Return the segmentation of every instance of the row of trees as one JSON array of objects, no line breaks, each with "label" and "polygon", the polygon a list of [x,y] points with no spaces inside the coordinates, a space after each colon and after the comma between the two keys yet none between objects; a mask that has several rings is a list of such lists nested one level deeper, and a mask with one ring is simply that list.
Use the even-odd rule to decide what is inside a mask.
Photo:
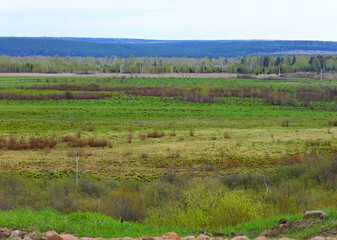
[{"label": "row of trees", "polygon": [[14,57],[3,55],[0,58],[0,72],[17,73],[25,72],[32,73],[50,73],[54,72],[83,73],[91,73],[95,72],[104,73],[196,73],[218,73],[222,72],[244,74],[259,74],[266,73],[271,74],[301,72],[317,72],[321,71],[328,72],[337,72],[337,56],[333,55],[302,55],[290,56],[286,55],[282,56],[251,56],[231,58],[226,58],[222,57],[216,58],[186,58],[136,57],[131,54],[128,58],[116,57],[117,56],[100,58],[90,57],[60,57],[56,55],[55,57],[44,57],[40,56],[26,57]]},{"label": "row of trees", "polygon": [[[91,85],[86,86],[62,85],[31,86],[26,89],[67,91],[63,93],[44,95],[27,95],[8,93],[0,93],[0,99],[18,99],[22,100],[43,99],[98,99],[112,96],[112,93],[106,93],[112,91],[123,92],[128,95],[160,97],[163,101],[172,98],[183,101],[201,102],[225,102],[225,99],[233,97],[241,98],[241,102],[245,98],[251,98],[252,102],[256,98],[262,99],[270,104],[276,105],[307,106],[312,106],[314,101],[335,101],[337,94],[337,88],[332,88],[327,86],[323,86],[318,88],[301,86],[295,89],[266,87],[258,86],[232,86],[214,87],[207,85],[199,87],[187,87],[183,88],[167,87],[137,87],[133,86],[125,87],[103,87]],[[87,91],[85,92],[76,92],[78,91]],[[103,90],[105,93],[99,93]]]}]

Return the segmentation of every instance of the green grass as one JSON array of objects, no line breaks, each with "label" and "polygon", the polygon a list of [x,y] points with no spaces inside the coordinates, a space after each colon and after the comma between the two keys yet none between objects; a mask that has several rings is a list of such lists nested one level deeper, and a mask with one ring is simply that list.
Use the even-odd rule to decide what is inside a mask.
[{"label": "green grass", "polygon": [[[0,148],[0,168],[9,173],[21,175],[25,181],[29,178],[53,178],[72,177],[74,173],[74,159],[72,155],[73,148],[60,141],[64,135],[76,136],[81,131],[81,139],[95,138],[108,140],[112,143],[111,147],[99,148],[82,147],[84,155],[80,157],[80,176],[90,176],[100,179],[150,181],[155,178],[160,179],[169,169],[183,176],[191,174],[198,176],[212,175],[229,176],[239,174],[268,172],[276,163],[304,162],[312,157],[318,156],[330,158],[337,152],[337,127],[327,124],[337,120],[333,102],[314,102],[313,107],[271,105],[260,99],[227,97],[223,103],[202,103],[181,101],[170,98],[162,99],[158,97],[140,97],[118,92],[113,97],[97,100],[0,100],[0,136],[7,140],[11,137],[28,140],[33,137],[44,137],[56,139],[59,143],[52,149],[16,151]],[[50,208],[39,213],[26,210],[0,211],[0,226],[34,229],[43,233],[49,230],[74,234],[79,237],[85,236],[110,238],[121,237],[159,236],[166,232],[175,231],[180,236],[197,234],[199,229],[184,229],[177,227],[164,227],[145,225],[138,223],[121,223],[107,216],[96,213],[78,212],[64,216]],[[137,79],[114,79],[90,77],[51,77],[47,83],[44,77],[4,77],[0,77],[0,92],[20,94],[42,95],[65,92],[66,91],[24,89],[20,88],[38,85],[77,84],[97,84],[101,86],[168,86],[183,87],[212,85],[220,87],[234,85],[257,86],[295,89],[299,86],[312,86],[318,89],[317,80],[301,79],[279,80],[244,79]],[[290,221],[301,220],[303,213],[293,215],[287,214],[226,227],[220,231],[228,234],[232,232],[244,234],[252,238],[258,236],[263,230],[272,228],[281,217]],[[317,234],[328,228],[336,227],[337,211],[327,210],[332,217],[326,221],[306,229],[291,229],[285,236],[301,239]],[[333,198],[327,196],[322,200],[318,192],[315,206],[333,207],[333,205],[323,202]],[[155,130],[164,131],[164,137],[142,139],[146,134]],[[268,215],[258,214],[253,219],[263,216],[270,216],[281,213],[303,211],[299,210],[282,210]],[[336,80],[326,80],[326,83],[337,83]],[[287,128],[283,126],[286,121],[290,124]],[[194,137],[189,134],[190,130],[194,132]],[[307,189],[315,189],[310,184]],[[132,137],[131,143],[126,140]]]},{"label": "green grass", "polygon": [[[11,88],[48,85],[67,84],[89,84],[93,83],[106,86],[159,86],[173,86],[177,87],[192,86],[203,86],[206,84],[213,86],[260,86],[267,87],[272,86],[275,88],[296,88],[299,86],[316,86],[311,84],[321,83],[318,79],[300,79],[274,80],[252,79],[222,79],[213,78],[209,79],[199,78],[145,78],[147,79],[140,78],[124,79],[102,78],[89,76],[85,77],[19,77],[0,77],[1,86],[7,89]],[[337,84],[337,79],[325,79],[322,83],[329,84]],[[47,78],[49,82],[45,82]]]},{"label": "green grass", "polygon": [[[277,224],[278,220],[282,218],[287,220],[287,222],[291,222],[295,221],[302,220],[304,215],[302,212],[297,214],[285,214],[265,219],[253,220],[255,221],[240,224],[236,226],[223,229],[223,232],[228,233],[234,232],[239,233],[246,235],[251,238],[255,238],[265,230],[269,229]],[[337,226],[337,211],[332,209],[327,209],[329,210],[324,210],[330,217],[326,220],[319,221],[319,223],[309,227],[303,229],[293,228],[289,228],[287,233],[282,234],[278,234],[277,237],[281,238],[282,237],[287,237],[297,239],[306,239],[316,235],[319,236],[320,233],[326,230],[334,228]]]},{"label": "green grass", "polygon": [[[130,178],[144,174],[149,177],[156,177],[169,168],[175,168],[184,173],[190,168],[198,172],[224,171],[228,161],[238,162],[240,169],[226,169],[232,173],[270,166],[271,158],[280,158],[296,153],[304,155],[315,149],[308,148],[305,141],[314,140],[330,141],[331,145],[323,149],[325,153],[336,148],[336,127],[329,127],[328,122],[336,121],[336,113],[333,108],[333,102],[315,102],[312,107],[271,105],[259,98],[224,98],[222,103],[204,103],[180,101],[170,98],[162,99],[158,97],[140,97],[117,92],[110,98],[95,100],[0,100],[0,137],[23,139],[38,137],[54,138],[59,140],[66,135],[75,135],[80,131],[84,138],[94,137],[111,141],[113,148],[97,149],[85,149],[90,156],[85,157],[84,172],[97,176]],[[42,95],[65,92],[64,91],[48,90],[20,89],[32,85],[83,84],[96,84],[103,86],[212,86],[236,85],[295,88],[296,84],[287,84],[287,80],[231,79],[187,79],[179,78],[157,79],[114,79],[90,77],[52,77],[46,82],[47,77],[0,77],[1,92],[6,92],[27,95]],[[34,172],[40,174],[50,171],[68,172],[72,167],[72,159],[66,153],[73,150],[64,143],[60,143],[50,152],[25,151],[24,153],[0,149],[0,167],[9,171],[28,174]],[[155,130],[165,131],[165,137],[140,141],[139,136]],[[170,158],[168,154],[178,152],[180,156],[176,158]],[[187,135],[190,129],[195,131],[195,137]],[[317,80],[303,80],[309,84],[317,82]],[[224,139],[224,132],[229,133],[230,139]],[[171,131],[176,131],[176,137],[170,137]],[[127,138],[132,135],[132,143],[127,143]],[[283,127],[285,121],[289,121],[289,127]],[[298,79],[290,79],[295,83],[302,81]],[[93,125],[94,131],[87,130]],[[140,158],[145,153],[148,158]],[[115,169],[116,163],[121,169]]]},{"label": "green grass", "polygon": [[326,128],[329,120],[335,119],[335,115],[333,111],[325,110],[314,110],[303,107],[277,106],[266,104],[259,100],[253,102],[249,99],[246,99],[242,102],[238,99],[233,98],[225,103],[205,103],[183,102],[174,100],[166,102],[162,101],[158,98],[147,97],[133,98],[122,97],[97,100],[62,100],[58,101],[52,100],[37,100],[33,101],[23,100],[0,100],[0,113],[2,122],[0,128],[0,134],[10,134],[14,131],[35,132],[56,131],[63,127],[68,128],[71,122],[81,125],[88,123],[94,124],[98,129],[105,131],[110,127],[114,125],[121,126],[130,125],[135,129],[146,129],[150,128],[171,129],[182,129],[187,130],[192,127],[197,129],[201,129],[217,127],[243,129],[256,128],[280,128],[284,119],[289,119],[291,127],[296,128]]},{"label": "green grass", "polygon": [[174,231],[181,236],[192,234],[192,232],[175,227],[162,227],[149,225],[145,226],[138,223],[126,222],[123,223],[110,217],[98,213],[78,212],[67,215],[62,215],[57,211],[50,209],[46,209],[40,212],[36,212],[29,210],[0,211],[0,227],[17,228],[25,228],[33,230],[37,230],[42,233],[53,230],[59,233],[68,233],[76,235],[78,237],[100,237],[107,238],[130,237],[136,238],[143,236],[160,236],[165,233],[170,231]]},{"label": "green grass", "polygon": [[[40,212],[36,212],[28,210],[22,210],[0,211],[0,226],[11,228],[23,228],[34,231],[39,231],[42,236],[44,232],[53,230],[59,233],[68,233],[73,234],[78,237],[96,237],[111,238],[132,237],[134,238],[144,236],[160,236],[167,232],[174,231],[181,237],[189,235],[198,235],[198,229],[191,229],[187,230],[172,226],[161,227],[150,225],[143,225],[139,223],[125,222],[123,223],[110,217],[97,213],[79,212],[67,215],[63,215],[52,209],[46,209]],[[219,231],[230,235],[231,232],[245,235],[252,239],[255,238],[265,230],[277,225],[278,220],[283,218],[290,222],[303,219],[303,213],[296,214],[285,214],[265,219],[260,219],[228,227]],[[332,209],[325,210],[329,215],[328,219],[306,228],[290,228],[287,233],[277,235],[278,238],[284,237],[288,237],[296,239],[305,239],[315,235],[319,236],[321,232],[337,227],[337,211]]]}]

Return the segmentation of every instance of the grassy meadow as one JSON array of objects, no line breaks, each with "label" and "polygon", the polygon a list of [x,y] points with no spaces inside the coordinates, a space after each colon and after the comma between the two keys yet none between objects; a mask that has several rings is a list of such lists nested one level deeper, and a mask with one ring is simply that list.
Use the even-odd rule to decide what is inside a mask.
[{"label": "grassy meadow", "polygon": [[[226,97],[222,102],[203,102],[183,101],[168,97],[129,95],[124,90],[110,91],[111,96],[103,99],[4,99],[0,100],[0,114],[1,118],[0,135],[8,144],[10,138],[28,141],[32,138],[44,138],[53,139],[58,142],[54,148],[32,149],[21,151],[8,151],[4,145],[0,151],[0,164],[4,170],[16,172],[34,178],[46,175],[62,177],[74,173],[74,154],[80,153],[80,172],[101,178],[147,180],[160,176],[169,169],[184,174],[196,173],[209,174],[220,174],[247,171],[258,171],[272,166],[280,162],[295,158],[304,158],[313,152],[331,153],[337,146],[337,128],[328,123],[336,121],[336,112],[331,101],[314,103],[312,107],[302,106],[288,106],[272,105],[259,98]],[[103,87],[176,87],[187,88],[191,86],[199,86],[203,88],[228,88],[232,86],[257,86],[295,89],[299,82],[318,89],[317,80],[299,80],[223,79],[121,79],[82,77],[74,78],[0,77],[0,93],[10,93],[18,95],[42,96],[61,93],[66,91],[51,89],[27,89],[34,86],[56,86],[64,84],[77,86],[92,85]],[[81,139],[93,138],[108,141],[107,147],[73,147],[60,140],[66,136]],[[153,133],[158,132],[163,136],[147,137]],[[91,91],[95,93],[108,91]]]},{"label": "grassy meadow", "polygon": [[[52,229],[61,233],[72,233],[79,237],[88,237],[86,236],[97,237],[112,238],[131,237],[138,238],[144,236],[160,236],[165,233],[171,231],[175,231],[180,237],[187,236],[197,236],[198,232],[179,228],[171,226],[167,227],[159,227],[151,225],[143,225],[136,223],[122,223],[109,217],[99,214],[80,212],[67,215],[62,215],[58,212],[51,209],[46,209],[41,212],[35,212],[27,210],[8,211],[8,212],[1,211],[0,225],[3,226],[24,228],[30,231],[37,231],[41,234]],[[258,220],[223,229],[224,236],[231,236],[231,233],[235,232],[243,234],[252,239],[258,236],[263,230],[268,229],[274,226],[278,219],[284,218],[288,221],[300,221],[304,214],[299,214],[293,215],[285,214],[262,220]],[[326,211],[331,215],[330,219],[324,221],[320,221],[314,228],[316,229],[308,228],[304,230],[295,227],[291,228],[286,232],[279,232],[274,236],[280,238],[285,236],[297,239],[305,239],[315,235],[320,228],[324,228],[323,224],[328,227],[335,227],[337,212],[333,210]]]},{"label": "grassy meadow", "polygon": [[[278,234],[277,236],[291,236],[295,238],[305,238],[335,227],[337,194],[336,190],[337,176],[337,97],[336,80],[320,81],[308,79],[267,80],[259,79],[199,79],[169,78],[165,79],[145,78],[101,78],[84,77],[0,77],[0,210],[0,225],[11,227],[27,227],[34,226],[42,232],[51,229],[73,233],[79,236],[105,236],[110,237],[156,235],[172,230],[183,235],[196,234],[199,230],[243,233],[252,238],[276,223],[277,218],[283,216],[290,221],[300,220],[304,211],[316,209],[328,209],[332,217],[323,230],[321,222],[313,224],[313,228]],[[97,225],[84,224],[80,226],[75,221],[82,219],[94,219]],[[76,158],[79,163],[79,184],[75,185]],[[108,223],[118,230],[112,232],[105,232],[101,230]],[[60,224],[48,223],[44,220],[47,216],[59,220]],[[120,224],[120,219],[139,223],[127,225]],[[19,222],[20,216],[29,216],[30,222]],[[67,225],[71,218],[73,224]]]}]

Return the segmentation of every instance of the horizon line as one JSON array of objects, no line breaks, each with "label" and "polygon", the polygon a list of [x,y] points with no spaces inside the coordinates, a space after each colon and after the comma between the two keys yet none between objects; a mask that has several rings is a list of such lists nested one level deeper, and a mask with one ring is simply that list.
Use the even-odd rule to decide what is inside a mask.
[{"label": "horizon line", "polygon": [[136,40],[157,41],[298,41],[319,42],[337,42],[337,41],[327,40],[313,40],[295,39],[297,40],[283,39],[242,39],[164,39],[144,38],[123,37],[96,37],[80,36],[82,37],[76,36],[0,36],[0,38],[52,38],[61,39],[68,38],[89,39],[114,39],[119,40],[117,39]]}]

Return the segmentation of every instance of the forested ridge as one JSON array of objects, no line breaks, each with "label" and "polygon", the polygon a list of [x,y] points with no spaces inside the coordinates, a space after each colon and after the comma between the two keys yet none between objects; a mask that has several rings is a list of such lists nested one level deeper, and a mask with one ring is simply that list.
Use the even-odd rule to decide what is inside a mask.
[{"label": "forested ridge", "polygon": [[311,41],[280,41],[252,40],[209,40],[205,41],[199,40],[173,40],[169,41],[163,40],[125,39],[109,38],[60,38],[44,37],[36,38],[14,37],[0,37],[0,55],[4,54],[12,56],[55,56],[56,54],[60,56],[71,56],[84,57],[88,56],[99,57],[116,56],[127,57],[131,54],[137,57],[186,57],[201,58],[207,56],[211,58],[220,57],[231,57],[253,55],[251,56],[279,55],[290,54],[288,55],[305,54],[337,54],[337,42]]}]

